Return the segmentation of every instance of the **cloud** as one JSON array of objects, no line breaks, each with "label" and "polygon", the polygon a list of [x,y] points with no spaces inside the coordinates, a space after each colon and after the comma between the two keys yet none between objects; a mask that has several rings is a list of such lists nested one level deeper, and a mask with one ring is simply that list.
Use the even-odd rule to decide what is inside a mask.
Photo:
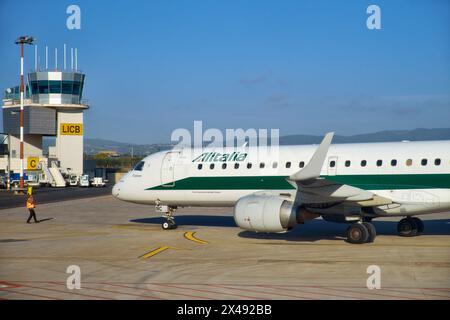
[{"label": "cloud", "polygon": [[240,79],[240,83],[243,85],[255,85],[259,84],[264,83],[267,79],[268,78],[266,74],[261,74],[256,76],[250,77],[244,77]]},{"label": "cloud", "polygon": [[405,116],[418,115],[431,109],[442,108],[450,108],[450,95],[410,95],[408,96],[390,96],[368,97],[362,97],[354,98],[347,102],[344,101],[340,103],[340,109],[347,112],[372,113],[380,112],[392,114],[398,116]]},{"label": "cloud", "polygon": [[266,102],[272,107],[281,108],[279,107],[285,108],[290,106],[290,102],[289,101],[290,97],[288,95],[281,93],[273,93],[266,98]]}]

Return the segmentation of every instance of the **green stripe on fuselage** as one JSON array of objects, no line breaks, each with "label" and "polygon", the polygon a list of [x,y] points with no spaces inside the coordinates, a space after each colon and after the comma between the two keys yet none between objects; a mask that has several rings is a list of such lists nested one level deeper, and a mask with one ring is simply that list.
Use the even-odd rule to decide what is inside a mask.
[{"label": "green stripe on fuselage", "polygon": [[[295,188],[286,180],[287,176],[211,176],[209,177],[189,177],[175,181],[174,186],[167,186],[161,185],[153,187],[147,188],[147,190],[290,190]],[[404,189],[426,189],[437,188],[450,189],[450,174],[396,174],[394,175],[348,175],[322,176],[328,180],[343,184],[349,185],[366,190],[381,190]]]}]

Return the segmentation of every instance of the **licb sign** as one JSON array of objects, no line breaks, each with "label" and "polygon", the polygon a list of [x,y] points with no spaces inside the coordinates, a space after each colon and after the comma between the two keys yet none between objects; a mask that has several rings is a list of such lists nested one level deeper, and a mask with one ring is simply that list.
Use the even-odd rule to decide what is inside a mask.
[{"label": "licb sign", "polygon": [[75,123],[61,123],[60,126],[60,134],[63,135],[83,135],[83,124]]}]

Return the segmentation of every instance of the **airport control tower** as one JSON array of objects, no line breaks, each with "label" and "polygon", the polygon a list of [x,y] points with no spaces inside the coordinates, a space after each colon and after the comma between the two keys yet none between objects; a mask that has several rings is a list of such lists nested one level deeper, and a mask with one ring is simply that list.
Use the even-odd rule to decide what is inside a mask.
[{"label": "airport control tower", "polygon": [[[57,70],[34,71],[27,74],[28,83],[25,87],[24,112],[24,156],[25,170],[36,170],[45,165],[49,167],[56,164],[62,172],[70,172],[77,175],[83,174],[83,112],[90,107],[82,100],[85,75],[76,69],[68,70]],[[8,144],[9,154],[8,164],[0,163],[0,170],[9,167],[11,172],[18,172],[20,168],[20,160],[19,156],[20,150],[20,104],[19,87],[6,88],[3,103],[3,132],[7,134],[9,138]],[[43,151],[43,136],[55,136],[56,145],[49,147],[49,152],[46,156]]]}]

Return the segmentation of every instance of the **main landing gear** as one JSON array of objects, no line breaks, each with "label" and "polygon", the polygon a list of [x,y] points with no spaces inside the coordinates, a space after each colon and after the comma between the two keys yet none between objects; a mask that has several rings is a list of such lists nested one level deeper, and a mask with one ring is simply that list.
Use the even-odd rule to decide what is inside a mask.
[{"label": "main landing gear", "polygon": [[162,213],[163,221],[161,225],[162,229],[166,230],[175,229],[177,228],[173,215],[174,210],[175,211],[176,207],[166,205],[162,205],[158,203],[157,203],[155,207],[156,211]]},{"label": "main landing gear", "polygon": [[[347,230],[347,242],[355,244],[369,243],[374,241],[376,236],[376,230],[372,223],[368,222],[368,219],[363,219],[363,222],[357,222],[350,225]],[[397,227],[398,235],[406,237],[411,237],[419,235],[424,232],[424,225],[421,219],[414,217],[408,217],[399,221]]]},{"label": "main landing gear", "polygon": [[407,237],[411,237],[416,236],[424,232],[424,225],[421,219],[414,217],[408,217],[399,221],[397,228],[398,234],[401,236]]},{"label": "main landing gear", "polygon": [[376,237],[376,230],[374,226],[369,222],[358,222],[350,225],[347,230],[347,242],[355,244],[370,243],[374,241]]}]

